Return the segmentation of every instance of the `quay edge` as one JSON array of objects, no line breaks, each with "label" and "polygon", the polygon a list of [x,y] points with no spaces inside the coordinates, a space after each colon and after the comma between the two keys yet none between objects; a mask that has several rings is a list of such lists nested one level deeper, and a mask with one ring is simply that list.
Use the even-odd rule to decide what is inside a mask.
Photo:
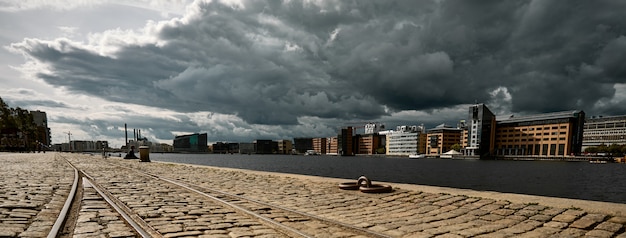
[{"label": "quay edge", "polygon": [[[601,213],[613,216],[626,216],[626,204],[585,200],[553,197],[520,194],[496,192],[492,191],[481,191],[466,189],[462,189],[424,185],[405,184],[380,181],[374,181],[390,185],[395,189],[400,189],[412,191],[440,194],[463,195],[469,197],[474,197],[486,199],[501,200],[517,203],[528,204],[539,204],[544,206],[567,209],[580,209],[592,213]],[[196,167],[203,167],[215,169],[245,172],[253,174],[277,176],[309,180],[314,182],[341,183],[349,180],[345,179],[295,174],[248,170],[242,169],[218,167],[202,165],[184,164],[168,162],[159,162],[158,163],[181,165]]]}]

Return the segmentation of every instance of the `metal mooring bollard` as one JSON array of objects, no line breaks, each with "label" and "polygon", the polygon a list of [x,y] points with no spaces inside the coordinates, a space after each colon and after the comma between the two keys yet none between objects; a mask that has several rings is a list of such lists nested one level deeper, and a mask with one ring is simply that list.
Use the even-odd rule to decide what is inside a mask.
[{"label": "metal mooring bollard", "polygon": [[139,148],[140,158],[140,162],[150,162],[149,155],[149,146],[140,146]]}]

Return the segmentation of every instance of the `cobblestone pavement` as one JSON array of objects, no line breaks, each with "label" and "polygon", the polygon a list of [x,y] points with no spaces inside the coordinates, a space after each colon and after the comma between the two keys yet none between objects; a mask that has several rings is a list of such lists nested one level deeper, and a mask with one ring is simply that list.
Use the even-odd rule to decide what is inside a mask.
[{"label": "cobblestone pavement", "polygon": [[[341,190],[337,188],[338,179],[248,171],[162,163],[141,163],[136,160],[124,160],[117,158],[102,159],[96,156],[67,155],[79,168],[100,169],[109,174],[123,173],[130,178],[136,176],[125,171],[109,169],[110,163],[151,173],[259,200],[379,232],[395,237],[612,237],[625,238],[626,204],[600,203],[567,199],[551,199],[549,205],[538,202],[525,202],[519,199],[502,199],[492,195],[479,196],[472,192],[437,192],[421,190],[419,186],[406,186],[394,184],[395,192],[383,194],[366,194],[356,191]],[[0,155],[2,181],[0,188],[2,199],[0,237],[24,234],[41,228],[35,222],[47,202],[35,208],[5,208],[6,200],[26,202],[14,197],[24,193],[9,192],[9,190],[30,191],[31,185],[41,183],[31,181],[46,181],[48,185],[55,181],[71,180],[70,171],[51,162],[44,166],[32,165],[48,161],[60,162],[49,156]],[[196,209],[169,211],[149,208],[157,197],[141,197],[136,194],[132,196],[120,197],[128,204],[144,208],[144,217],[153,217],[155,224],[160,224],[163,229],[175,229],[171,236],[210,237],[252,237],[256,236],[273,237],[271,233],[255,233],[250,230],[235,229],[232,224],[243,222],[239,227],[248,228],[257,226],[253,222],[235,216],[220,214],[223,209],[195,204],[191,195],[180,194],[177,202],[186,202]],[[20,168],[14,162],[27,160],[31,170],[22,168],[24,175],[20,181],[6,180],[21,173],[12,172]],[[25,209],[35,216],[27,219],[32,222],[12,223],[13,219],[24,215],[21,210],[14,209]],[[33,171],[50,171],[52,166],[63,173],[54,177],[52,171],[43,178],[41,174]],[[52,201],[57,190],[40,195]],[[203,222],[185,223],[188,219],[202,217]],[[156,187],[152,190],[160,191],[165,196],[168,188]],[[345,234],[337,233],[324,237],[349,237]],[[109,182],[124,185],[124,180],[114,180]],[[204,232],[209,225],[214,230],[209,234]],[[15,167],[7,170],[5,163]],[[311,226],[309,232],[315,231],[317,227]],[[13,233],[1,233],[10,229]],[[442,191],[456,191],[451,188]],[[602,209],[596,209],[599,203]]]},{"label": "cobblestone pavement", "polygon": [[[150,226],[165,237],[286,237],[280,233],[247,216],[240,214],[233,210],[214,203],[195,193],[153,178],[131,173],[124,168],[140,162],[133,160],[110,159],[105,160],[94,156],[78,158],[74,156],[68,158],[74,165],[94,178],[96,183],[102,186],[143,219]],[[104,228],[104,224],[100,222],[90,222],[88,236],[105,234],[100,232],[96,228]],[[105,215],[101,213],[97,214],[91,213],[88,220],[102,220]],[[75,232],[75,238],[80,222],[80,217]],[[121,169],[115,165],[122,165]]]},{"label": "cobblestone pavement", "polygon": [[57,158],[54,153],[42,153],[36,154],[30,153],[18,154],[0,153],[0,237],[46,237],[57,218],[63,206],[70,191],[74,178],[74,171],[63,161]]},{"label": "cobblestone pavement", "polygon": [[112,208],[108,204],[97,192],[90,183],[83,181],[83,192],[81,200],[81,204],[73,234],[73,237],[77,238],[88,237],[137,237],[138,235],[126,224],[118,213]]}]

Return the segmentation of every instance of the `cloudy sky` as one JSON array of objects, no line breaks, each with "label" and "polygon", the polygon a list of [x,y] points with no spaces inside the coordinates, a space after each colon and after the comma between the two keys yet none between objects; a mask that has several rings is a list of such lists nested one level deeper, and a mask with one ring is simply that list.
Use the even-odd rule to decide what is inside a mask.
[{"label": "cloudy sky", "polygon": [[529,1],[363,0],[356,1],[290,0],[265,1],[107,0],[80,1],[0,0],[0,96],[11,106],[47,112],[53,143],[67,142],[67,132],[71,132],[73,140],[107,140],[116,148],[124,143],[123,125],[139,129],[152,141],[171,143],[175,135],[207,131],[210,141],[248,142],[257,139],[283,139],[332,136],[340,126],[355,125],[369,121],[382,123],[388,126],[425,124],[428,128],[443,123],[453,124],[467,117],[468,106],[476,102],[484,103],[498,115],[514,114],[518,115],[569,110],[584,110],[588,115],[625,115],[626,108],[626,1],[548,0]]}]

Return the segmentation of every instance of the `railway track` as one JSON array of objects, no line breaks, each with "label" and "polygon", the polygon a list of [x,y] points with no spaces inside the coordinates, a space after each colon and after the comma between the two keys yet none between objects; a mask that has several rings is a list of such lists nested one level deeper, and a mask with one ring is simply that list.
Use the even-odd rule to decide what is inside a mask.
[{"label": "railway track", "polygon": [[[188,181],[182,181],[163,176],[121,167],[101,160],[78,160],[69,162],[76,170],[77,176],[82,176],[83,193],[93,190],[105,201],[111,212],[107,213],[110,218],[112,210],[123,223],[123,228],[129,231],[120,236],[137,237],[174,237],[183,236],[190,237],[204,235],[239,237],[245,236],[274,237],[390,237],[390,236],[370,230],[281,206],[218,190]],[[98,224],[106,231],[106,219],[101,219]],[[86,220],[79,214],[74,214],[80,222]],[[75,235],[81,223],[77,222],[74,229]],[[51,232],[49,237],[58,237]],[[87,221],[98,219],[91,217]],[[84,196],[81,202],[85,203]]]}]

